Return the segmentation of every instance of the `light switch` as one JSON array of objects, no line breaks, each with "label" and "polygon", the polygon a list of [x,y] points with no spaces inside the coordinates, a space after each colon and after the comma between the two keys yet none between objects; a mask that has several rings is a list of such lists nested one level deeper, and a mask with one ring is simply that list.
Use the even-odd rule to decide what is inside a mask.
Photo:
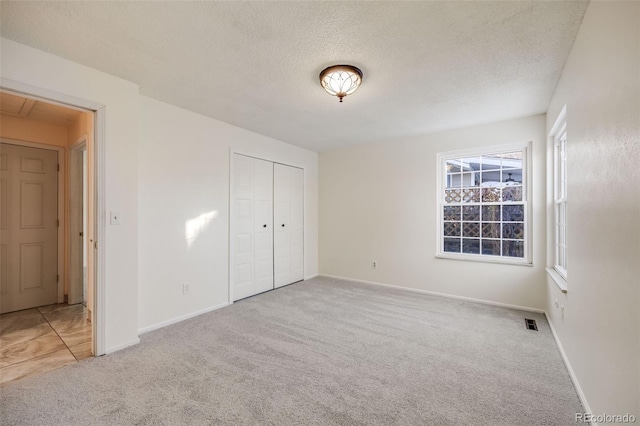
[{"label": "light switch", "polygon": [[118,212],[112,211],[110,213],[110,224],[113,225],[120,225],[120,216]]}]

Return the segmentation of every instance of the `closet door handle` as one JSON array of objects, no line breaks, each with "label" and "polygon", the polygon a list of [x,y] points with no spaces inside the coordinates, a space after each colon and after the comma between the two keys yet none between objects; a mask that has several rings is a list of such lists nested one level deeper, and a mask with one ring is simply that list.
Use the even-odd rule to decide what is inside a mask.
[{"label": "closet door handle", "polygon": [[265,224],[263,224],[263,228],[266,228],[268,226]]},{"label": "closet door handle", "polygon": [[280,225],[283,227],[285,227],[285,224]]}]

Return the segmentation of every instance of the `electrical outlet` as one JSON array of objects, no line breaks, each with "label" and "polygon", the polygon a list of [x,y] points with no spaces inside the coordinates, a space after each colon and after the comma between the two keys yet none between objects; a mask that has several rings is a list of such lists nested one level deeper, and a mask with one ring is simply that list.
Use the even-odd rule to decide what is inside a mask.
[{"label": "electrical outlet", "polygon": [[564,320],[565,313],[565,309],[564,305],[561,305],[561,319]]},{"label": "electrical outlet", "polygon": [[190,284],[188,283],[184,283],[183,286],[183,295],[188,295],[190,292]]},{"label": "electrical outlet", "polygon": [[373,261],[371,265],[372,269],[377,269],[377,262],[375,261]]}]

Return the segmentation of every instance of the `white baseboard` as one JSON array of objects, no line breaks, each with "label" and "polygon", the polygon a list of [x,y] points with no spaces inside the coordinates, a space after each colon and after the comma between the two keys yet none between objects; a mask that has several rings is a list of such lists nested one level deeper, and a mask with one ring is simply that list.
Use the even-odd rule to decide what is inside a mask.
[{"label": "white baseboard", "polygon": [[138,330],[138,334],[142,334],[165,327],[188,319],[210,312],[214,311],[218,309],[223,308],[230,305],[229,301],[224,303],[184,315],[160,322],[158,323],[143,327]]},{"label": "white baseboard", "polygon": [[105,354],[110,354],[119,351],[128,347],[136,345],[140,343],[140,339],[136,337],[136,339],[131,340],[122,344],[114,346],[111,347],[106,349]]},{"label": "white baseboard", "polygon": [[323,277],[332,278],[361,283],[385,287],[389,288],[400,289],[418,293],[426,294],[448,298],[484,304],[488,305],[520,310],[524,311],[544,314],[546,312],[541,309],[517,305],[508,304],[486,300],[454,295],[407,287],[371,281],[362,280],[338,276],[323,274],[318,274]]},{"label": "white baseboard", "polygon": [[[549,325],[556,344],[560,352],[571,379],[573,383],[579,398],[583,406],[585,413],[593,413],[582,390],[576,375],[564,350],[560,340],[551,321],[549,317],[545,311],[545,316]],[[597,423],[591,423],[592,426],[597,426]]]},{"label": "white baseboard", "polygon": [[305,277],[304,280],[308,280],[319,276],[319,274],[317,273],[315,274],[313,274]]}]

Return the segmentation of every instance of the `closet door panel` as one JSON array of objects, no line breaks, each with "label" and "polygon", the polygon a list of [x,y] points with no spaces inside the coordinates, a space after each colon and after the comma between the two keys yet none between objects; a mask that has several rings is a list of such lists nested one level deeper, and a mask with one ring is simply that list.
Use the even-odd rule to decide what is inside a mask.
[{"label": "closet door panel", "polygon": [[304,225],[303,221],[304,187],[303,170],[267,161],[235,154],[232,159],[233,163],[232,226],[232,278],[233,300],[237,300],[302,280],[304,272]]},{"label": "closet door panel", "polygon": [[289,171],[290,179],[290,192],[289,215],[291,225],[289,242],[290,246],[290,282],[296,282],[304,279],[304,220],[304,179],[303,170],[291,167]]},{"label": "closet door panel", "polygon": [[286,285],[303,279],[303,268],[304,264],[303,249],[303,191],[303,169],[282,165],[274,164],[274,217],[275,221],[274,242],[275,287]]},{"label": "closet door panel", "polygon": [[289,232],[290,228],[289,217],[289,205],[290,199],[289,182],[290,184],[289,171],[290,167],[279,164],[274,164],[274,256],[275,286],[276,288],[290,283],[290,261]]},{"label": "closet door panel", "polygon": [[254,204],[255,202],[255,219],[254,223],[255,243],[255,293],[263,292],[274,288],[273,255],[273,162],[255,159],[254,162],[255,177],[254,181],[255,191]]},{"label": "closet door panel", "polygon": [[254,294],[254,165],[253,159],[239,155],[234,155],[234,201],[234,208],[233,252],[233,291],[234,301]]}]

